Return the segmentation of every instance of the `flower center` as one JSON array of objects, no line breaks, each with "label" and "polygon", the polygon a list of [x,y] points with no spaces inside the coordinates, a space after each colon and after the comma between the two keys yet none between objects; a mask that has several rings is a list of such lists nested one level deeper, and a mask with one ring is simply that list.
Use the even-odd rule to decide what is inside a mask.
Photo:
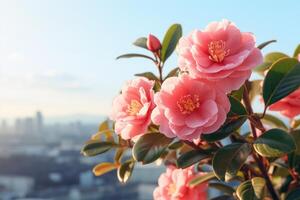
[{"label": "flower center", "polygon": [[169,196],[173,196],[176,191],[176,184],[175,183],[171,183],[168,187],[167,189],[168,193]]},{"label": "flower center", "polygon": [[182,114],[188,114],[192,113],[195,109],[199,108],[200,104],[200,100],[198,95],[190,95],[190,94],[182,97],[177,101],[177,105],[179,109]]},{"label": "flower center", "polygon": [[210,55],[209,58],[211,60],[218,63],[222,62],[224,59],[229,53],[230,49],[226,49],[226,42],[222,40],[217,40],[219,41],[211,41],[208,45],[208,50]]},{"label": "flower center", "polygon": [[139,101],[135,100],[131,100],[130,105],[128,105],[127,112],[129,115],[135,115],[140,111],[143,106],[142,105]]}]

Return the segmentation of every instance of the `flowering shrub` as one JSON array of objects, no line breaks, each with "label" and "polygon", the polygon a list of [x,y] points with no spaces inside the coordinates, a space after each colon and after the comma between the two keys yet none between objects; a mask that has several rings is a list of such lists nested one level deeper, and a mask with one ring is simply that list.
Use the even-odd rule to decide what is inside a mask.
[{"label": "flowering shrub", "polygon": [[[136,74],[137,78],[127,82],[113,103],[110,119],[100,124],[99,131],[81,148],[84,156],[95,156],[112,150],[116,151],[114,161],[101,163],[94,167],[93,172],[98,176],[116,169],[119,181],[125,183],[129,180],[135,165],[139,162],[144,165],[160,160],[166,167],[166,172],[161,175],[158,181],[158,185],[153,194],[155,200],[203,200],[208,198],[208,189],[213,188],[220,191],[221,196],[214,198],[221,200],[238,199],[242,200],[271,199],[280,199],[295,200],[300,198],[300,128],[300,120],[296,118],[300,113],[300,44],[292,57],[280,52],[272,52],[262,56],[261,49],[275,41],[271,40],[256,46],[253,33],[242,32],[229,20],[210,23],[204,30],[196,30],[183,38],[180,24],[173,24],[167,31],[162,42],[154,35],[137,39],[133,44],[148,51],[152,56],[134,53],[121,55],[116,59],[138,57],[147,59],[154,63],[158,73],[147,72]],[[175,50],[178,54],[178,66],[165,75],[164,65]],[[263,110],[257,112],[253,110],[252,105],[257,95],[264,102]],[[268,110],[277,111],[289,119],[289,123],[285,123],[275,114],[270,114]],[[256,80],[248,80],[253,72],[260,74],[260,78]],[[123,153],[131,150],[130,156]]]}]

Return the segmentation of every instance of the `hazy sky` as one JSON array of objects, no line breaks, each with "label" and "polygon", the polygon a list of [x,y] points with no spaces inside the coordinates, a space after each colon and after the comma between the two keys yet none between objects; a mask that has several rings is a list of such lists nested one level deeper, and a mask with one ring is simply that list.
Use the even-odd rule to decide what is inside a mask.
[{"label": "hazy sky", "polygon": [[[122,53],[133,52],[144,52],[130,45],[137,37],[144,36],[152,33],[162,38],[165,31],[172,23],[182,23],[185,35],[196,28],[201,29],[209,22],[226,18],[236,23],[241,30],[255,33],[258,43],[271,39],[277,39],[278,43],[266,48],[265,52],[277,50],[291,53],[300,40],[299,15],[300,5],[299,1],[229,1],[171,1],[167,0],[145,1],[97,0],[0,0],[0,118],[31,115],[35,110],[41,110],[48,116],[59,116],[77,114],[85,114],[100,115],[109,113],[112,99],[118,92],[124,81],[132,78],[134,73],[155,70],[150,62],[138,59],[122,60],[116,61],[115,57]],[[176,55],[167,62],[167,70],[176,66]]]}]

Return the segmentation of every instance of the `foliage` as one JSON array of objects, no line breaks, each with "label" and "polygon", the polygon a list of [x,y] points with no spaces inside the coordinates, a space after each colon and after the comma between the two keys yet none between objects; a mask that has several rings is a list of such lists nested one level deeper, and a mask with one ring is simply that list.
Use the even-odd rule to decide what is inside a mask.
[{"label": "foliage", "polygon": [[[115,160],[98,164],[93,170],[96,177],[115,169],[120,183],[127,183],[137,163],[144,165],[155,162],[159,160],[163,163],[184,169],[193,166],[201,173],[189,182],[190,187],[195,187],[200,184],[209,182],[208,187],[220,190],[222,195],[214,199],[238,199],[242,200],[267,199],[279,199],[279,196],[288,200],[299,199],[300,193],[300,164],[300,119],[291,119],[290,126],[277,116],[267,113],[268,108],[286,97],[298,89],[300,85],[300,65],[297,57],[300,52],[300,45],[296,48],[293,58],[282,52],[272,52],[265,55],[263,63],[253,70],[262,76],[263,80],[246,81],[243,86],[227,95],[231,108],[223,125],[217,130],[209,134],[202,134],[198,141],[179,140],[168,137],[161,132],[158,126],[151,123],[148,128],[147,133],[132,139],[124,139],[116,133],[114,122],[109,120],[104,121],[100,126],[98,132],[82,147],[82,155],[87,156],[95,156],[110,151],[115,151]],[[166,79],[179,76],[184,72],[177,67],[172,70],[164,77],[162,71],[165,63],[174,51],[179,40],[182,36],[182,29],[180,24],[174,24],[167,31],[162,41],[161,48],[158,38],[156,42],[160,48],[154,51],[147,48],[147,37],[140,37],[132,44],[149,52],[152,56],[134,53],[121,55],[116,59],[140,57],[152,61],[158,70],[158,76],[152,72],[139,73],[135,75],[155,82],[154,91],[158,92]],[[256,96],[260,96],[261,102],[264,101],[264,110],[257,113],[253,112],[252,105]],[[261,49],[277,41],[271,40],[257,46]],[[251,129],[245,133],[242,128],[248,120]],[[124,161],[123,155],[126,150],[131,151],[131,156]],[[202,166],[211,166],[212,170],[204,171]],[[238,182],[238,186],[232,187],[226,183]]]}]

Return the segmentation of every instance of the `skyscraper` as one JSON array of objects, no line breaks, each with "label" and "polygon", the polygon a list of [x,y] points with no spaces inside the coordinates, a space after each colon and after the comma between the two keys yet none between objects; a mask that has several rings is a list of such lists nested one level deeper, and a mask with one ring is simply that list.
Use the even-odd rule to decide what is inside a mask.
[{"label": "skyscraper", "polygon": [[35,132],[38,134],[39,134],[43,133],[44,121],[42,113],[39,111],[36,112],[35,121],[35,130],[36,128]]}]

